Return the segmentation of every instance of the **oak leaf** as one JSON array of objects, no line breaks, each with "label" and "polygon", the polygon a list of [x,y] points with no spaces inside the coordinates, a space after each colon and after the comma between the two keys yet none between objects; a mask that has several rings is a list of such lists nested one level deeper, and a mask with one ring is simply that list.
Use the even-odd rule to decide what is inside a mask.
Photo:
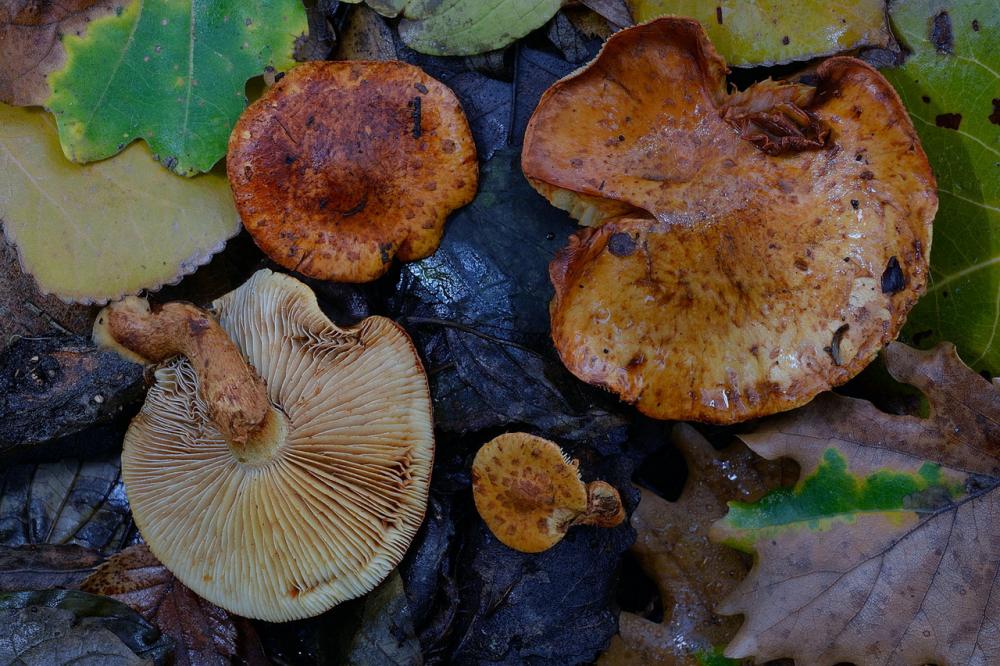
[{"label": "oak leaf", "polygon": [[719,617],[714,608],[737,584],[748,569],[744,558],[729,548],[708,542],[709,525],[726,513],[726,499],[736,497],[748,501],[756,499],[794,477],[793,465],[766,461],[738,442],[717,453],[705,438],[688,424],[674,426],[672,440],[687,462],[688,478],[677,502],[670,502],[644,488],[640,503],[630,520],[638,536],[631,550],[643,571],[654,580],[663,604],[664,620],[657,623],[636,613],[624,611],[619,616],[619,632],[599,661],[599,666],[641,666],[649,664],[675,664],[681,666],[696,666],[708,662],[734,634],[740,624],[736,618]]},{"label": "oak leaf", "polygon": [[743,440],[755,451],[769,460],[789,456],[799,463],[802,474],[794,488],[778,490],[754,504],[732,503],[729,514],[712,528],[714,538],[755,554],[755,569],[719,608],[725,614],[743,613],[746,619],[724,654],[732,658],[755,656],[758,662],[783,656],[816,666],[850,661],[858,665],[986,664],[1000,661],[1000,521],[1000,388],[964,366],[950,343],[922,352],[894,342],[885,351],[886,364],[893,377],[922,391],[930,403],[929,417],[888,415],[867,402],[825,393],[807,407],[770,422]]},{"label": "oak leaf", "polygon": [[132,607],[176,642],[175,666],[241,663],[267,663],[255,632],[247,620],[237,617],[199,597],[181,583],[158,561],[144,543],[124,550],[112,557],[83,582],[81,589],[86,592],[108,596]]}]

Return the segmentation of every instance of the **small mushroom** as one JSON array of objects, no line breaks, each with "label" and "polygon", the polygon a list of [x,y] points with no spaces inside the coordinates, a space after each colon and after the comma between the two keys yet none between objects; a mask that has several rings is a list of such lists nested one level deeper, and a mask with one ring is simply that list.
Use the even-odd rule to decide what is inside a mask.
[{"label": "small mushroom", "polygon": [[462,108],[451,90],[416,67],[402,62],[308,62],[291,70],[243,113],[229,138],[227,170],[239,215],[258,246],[276,263],[310,277],[347,282],[367,282],[387,272],[394,255],[405,262],[430,256],[439,244],[448,213],[472,200],[477,189],[478,167],[474,141]]},{"label": "small mushroom", "polygon": [[[556,294],[551,304],[552,336],[563,362],[577,377],[610,390],[654,418],[732,423],[793,408],[856,375],[898,331],[926,286],[932,222],[937,206],[934,177],[909,117],[893,87],[874,68],[852,57],[833,57],[820,64],[810,82],[765,81],[735,94],[726,93],[726,65],[695,20],[665,17],[615,34],[592,63],[550,87],[529,122],[522,157],[523,169],[535,189],[591,227],[578,232],[549,267]],[[894,276],[889,290],[883,276],[891,269]]]},{"label": "small mushroom", "polygon": [[625,515],[618,491],[606,482],[595,481],[585,485],[579,476],[578,461],[569,459],[556,443],[525,433],[508,433],[497,437],[486,444],[477,452],[472,469],[473,492],[477,510],[493,534],[508,547],[525,553],[537,553],[552,547],[564,537],[569,528],[575,525],[616,526],[624,520]]},{"label": "small mushroom", "polygon": [[420,361],[406,333],[391,320],[371,316],[348,330],[337,327],[322,314],[310,289],[292,278],[262,270],[241,287],[213,303],[215,317],[183,302],[152,306],[135,297],[106,307],[98,316],[94,339],[144,362],[161,364],[140,413],[133,420],[123,442],[122,473],[136,524],[153,553],[189,588],[213,603],[239,615],[270,621],[284,621],[317,615],[341,601],[367,593],[397,565],[424,517],[434,449],[429,390]]}]

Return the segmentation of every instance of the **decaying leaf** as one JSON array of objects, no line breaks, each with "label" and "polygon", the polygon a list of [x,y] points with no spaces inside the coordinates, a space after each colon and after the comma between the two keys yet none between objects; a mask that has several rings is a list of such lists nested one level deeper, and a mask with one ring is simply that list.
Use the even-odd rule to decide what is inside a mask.
[{"label": "decaying leaf", "polygon": [[89,22],[99,17],[111,15],[119,4],[116,0],[71,0],[59,2],[39,2],[35,0],[7,0],[0,4],[0,63],[0,102],[16,105],[42,105],[51,93],[45,75],[61,68],[67,59],[61,41],[65,34],[81,35]]},{"label": "decaying leaf", "polygon": [[995,232],[1000,224],[1000,71],[1000,15],[993,0],[954,0],[943,2],[924,0],[900,0],[890,4],[892,25],[910,53],[902,68],[883,70],[904,101],[937,176],[940,207],[934,225],[935,244],[927,293],[910,315],[905,333],[920,347],[942,341],[952,341],[973,368],[1000,375],[1000,242]]},{"label": "decaying leaf", "polygon": [[0,593],[0,663],[22,666],[57,664],[99,664],[103,666],[147,666],[152,663],[158,666],[167,664],[172,650],[172,642],[138,614],[117,601],[83,592],[58,590]]},{"label": "decaying leaf", "polygon": [[475,201],[451,217],[439,251],[425,260],[404,265],[389,310],[410,330],[427,366],[434,400],[436,428],[459,433],[528,423],[553,438],[594,442],[623,438],[625,419],[610,410],[614,405],[598,392],[580,385],[560,365],[549,340],[548,305],[552,293],[545,266],[573,226],[567,218],[532,192],[517,168],[517,151],[501,150],[483,167],[481,185]]},{"label": "decaying leaf", "polygon": [[370,8],[379,14],[386,17],[395,17],[404,9],[410,0],[341,0],[347,3],[356,4],[363,2]]},{"label": "decaying leaf", "polygon": [[0,216],[7,239],[16,245],[23,268],[34,276],[42,293],[52,293],[67,301],[99,304],[142,289],[155,289],[195,270],[223,247],[226,240],[241,228],[225,177],[213,173],[189,180],[177,179],[154,163],[144,146],[131,146],[117,157],[82,167],[68,162],[61,153],[51,117],[42,111],[0,105]]},{"label": "decaying leaf", "polygon": [[754,504],[734,502],[727,516],[713,527],[713,538],[755,554],[755,568],[720,608],[720,612],[745,615],[745,621],[725,652],[730,657],[754,656],[759,661],[782,657],[817,666],[849,661],[859,665],[988,664],[1000,661],[1000,594],[997,590],[1000,546],[1000,446],[1000,388],[964,366],[950,344],[921,352],[895,342],[885,350],[887,368],[897,380],[920,388],[931,404],[930,417],[890,416],[864,401],[825,394],[801,410],[768,423],[744,439],[753,450],[769,459],[791,457],[801,465],[801,477],[793,489],[776,491]]},{"label": "decaying leaf", "polygon": [[592,10],[596,14],[606,20],[611,28],[616,30],[631,25],[633,22],[630,9],[627,0],[580,0],[581,4]]},{"label": "decaying leaf", "polygon": [[101,563],[104,559],[97,551],[74,544],[55,545],[51,544],[35,544],[15,547],[0,546],[0,592],[57,588],[76,589]]},{"label": "decaying leaf", "polygon": [[866,47],[884,47],[893,40],[885,19],[885,0],[801,0],[792,4],[784,0],[719,0],[712,2],[701,0],[628,0],[636,22],[647,21],[663,15],[687,16],[697,19],[708,33],[714,45],[729,64],[738,67],[786,63]]},{"label": "decaying leaf", "polygon": [[398,571],[394,572],[365,598],[360,624],[351,641],[345,661],[353,666],[418,666],[424,663],[420,643],[415,636],[412,618],[402,579]]},{"label": "decaying leaf", "polygon": [[639,505],[630,520],[638,536],[631,550],[642,568],[655,583],[662,601],[664,616],[662,624],[625,611],[619,616],[619,632],[599,661],[600,666],[644,666],[654,664],[675,664],[679,666],[702,666],[730,640],[739,626],[738,618],[724,618],[716,614],[715,607],[741,580],[747,569],[744,559],[730,549],[709,542],[708,534],[711,523],[725,515],[727,499],[738,498],[742,501],[753,501],[792,478],[787,465],[765,461],[739,443],[719,452],[691,426],[681,424],[674,427],[672,441],[681,450],[687,463],[688,477],[683,493],[676,502],[668,502],[649,490],[644,490]]},{"label": "decaying leaf", "polygon": [[562,0],[409,0],[403,14],[404,18],[399,25],[399,32],[406,45],[419,52],[435,55],[469,55],[494,50],[508,45],[551,19],[563,4]]},{"label": "decaying leaf", "polygon": [[[132,536],[131,518],[120,471],[120,454],[116,449],[88,460],[63,459],[53,463],[8,465],[0,473],[0,546],[11,547],[34,544],[75,544],[106,554],[120,550]],[[121,430],[106,436],[112,440],[121,441]],[[100,437],[99,433],[88,431],[88,437]]]},{"label": "decaying leaf", "polygon": [[300,0],[240,0],[171,2],[167,0],[135,0],[116,7],[115,14],[91,21],[84,35],[64,34],[61,43],[66,51],[66,66],[47,77],[53,94],[44,103],[56,116],[64,154],[75,162],[88,162],[114,156],[136,139],[144,139],[160,162],[179,175],[208,171],[225,154],[228,135],[246,103],[244,88],[247,79],[262,74],[267,66],[282,70],[292,66],[295,41],[308,30],[305,10]]},{"label": "decaying leaf", "polygon": [[897,332],[925,286],[932,220],[937,205],[932,172],[904,108],[889,83],[874,69],[855,58],[829,58],[815,70],[815,86],[768,80],[731,94],[726,92],[725,65],[696,21],[666,17],[615,33],[592,63],[549,88],[529,122],[522,158],[524,173],[539,192],[586,224],[603,226],[578,232],[551,265],[553,339],[564,363],[577,377],[610,390],[652,417],[730,423],[793,408],[856,375]]},{"label": "decaying leaf", "polygon": [[16,250],[13,246],[5,242],[0,233],[0,284],[4,285],[0,292],[0,353],[18,336],[49,336],[73,333],[84,334],[91,330],[93,310],[86,306],[66,303],[55,297],[42,294],[31,276],[21,270]]},{"label": "decaying leaf", "polygon": [[141,396],[143,385],[142,367],[124,360],[115,353],[100,349],[81,338],[21,338],[0,352],[0,454],[25,453],[33,446],[75,433],[91,426],[107,422],[119,415],[124,407]]},{"label": "decaying leaf", "polygon": [[375,60],[382,61],[399,59],[392,29],[375,11],[366,6],[361,6],[351,12],[344,27],[339,36],[336,54],[337,60]]},{"label": "decaying leaf", "polygon": [[238,658],[241,663],[264,663],[262,650],[252,625],[244,619],[232,616],[226,611],[200,598],[176,579],[152,554],[144,543],[128,548],[113,556],[82,583],[81,589],[85,592],[111,597],[134,609],[158,627],[162,633],[175,641],[174,663],[178,666],[199,666],[203,664],[232,663]]}]

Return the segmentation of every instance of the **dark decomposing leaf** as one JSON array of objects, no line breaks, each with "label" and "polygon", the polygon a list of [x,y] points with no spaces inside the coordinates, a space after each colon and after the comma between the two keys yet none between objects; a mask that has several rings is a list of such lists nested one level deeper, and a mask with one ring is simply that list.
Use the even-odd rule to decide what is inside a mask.
[{"label": "dark decomposing leaf", "polygon": [[415,635],[412,619],[402,580],[398,572],[393,572],[389,577],[365,598],[360,627],[355,633],[345,663],[360,666],[407,666],[423,664],[420,644]]},{"label": "dark decomposing leaf", "polygon": [[174,665],[179,666],[200,666],[210,664],[267,664],[254,628],[247,619],[236,617],[199,597],[181,583],[158,561],[145,544],[138,544],[114,555],[84,582],[81,589],[87,592],[106,595],[129,606],[154,624],[175,643]]},{"label": "dark decomposing leaf", "polygon": [[559,12],[550,22],[547,29],[547,35],[549,40],[562,54],[567,61],[576,64],[584,63],[593,56],[594,48],[588,48],[588,40],[585,35],[578,30],[564,12]]},{"label": "dark decomposing leaf", "polygon": [[572,226],[567,217],[533,192],[518,169],[516,152],[504,150],[483,167],[481,187],[475,201],[452,217],[439,250],[427,259],[403,266],[390,309],[413,335],[427,367],[435,403],[436,426],[443,431],[462,433],[517,424],[530,424],[550,437],[593,442],[623,437],[625,421],[612,401],[569,376],[555,355],[549,337],[548,305],[552,291],[547,272],[552,253],[562,245]]},{"label": "dark decomposing leaf", "polygon": [[168,664],[173,643],[133,610],[112,599],[76,591],[50,590],[0,593],[0,663],[24,665],[61,664],[99,664],[107,666],[157,664]]},{"label": "dark decomposing leaf", "polygon": [[24,454],[36,445],[76,433],[95,424],[106,423],[121,413],[123,408],[142,395],[142,366],[124,360],[113,352],[101,350],[82,338],[76,337],[23,338],[16,341],[0,354],[0,454]]},{"label": "dark decomposing leaf", "polygon": [[[502,545],[473,511],[461,524],[462,540],[453,565],[459,601],[450,629],[448,650],[444,652],[446,662],[472,664],[590,664],[607,644],[617,628],[617,611],[613,609],[617,568],[635,533],[625,523],[613,529],[586,526],[573,528],[559,544],[539,554],[520,553]],[[629,483],[631,464],[621,455],[599,460],[582,448],[570,454],[585,457],[581,464],[585,482],[600,476],[620,490],[624,503],[633,508],[636,498]],[[457,504],[473,503],[458,494],[451,500]]]},{"label": "dark decomposing leaf", "polygon": [[76,589],[83,580],[103,561],[103,557],[94,550],[73,544],[63,545],[39,544],[14,547],[0,546],[0,592],[53,588]]},{"label": "dark decomposing leaf", "polygon": [[329,56],[337,37],[330,23],[330,18],[339,5],[338,0],[310,0],[305,3],[308,25],[308,33],[299,37],[295,45],[294,56],[297,61],[321,60]]},{"label": "dark decomposing leaf", "polygon": [[93,317],[93,308],[81,305],[70,305],[53,296],[47,296],[40,293],[32,277],[21,270],[16,250],[4,241],[0,233],[0,283],[3,287],[0,291],[0,352],[18,336],[63,335],[73,333],[81,334],[89,331]]},{"label": "dark decomposing leaf", "polygon": [[[76,544],[106,554],[120,550],[134,535],[125,490],[120,477],[120,455],[116,449],[90,461],[66,459],[51,463],[11,465],[0,471],[0,545],[10,547],[32,544]],[[123,434],[120,429],[106,433],[86,432],[87,437],[101,437],[120,442]]]}]

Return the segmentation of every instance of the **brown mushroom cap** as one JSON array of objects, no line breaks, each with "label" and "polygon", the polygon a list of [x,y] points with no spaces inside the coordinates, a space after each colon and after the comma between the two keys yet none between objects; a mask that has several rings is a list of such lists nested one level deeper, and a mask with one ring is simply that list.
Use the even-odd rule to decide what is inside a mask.
[{"label": "brown mushroom cap", "polygon": [[394,255],[405,262],[426,257],[437,249],[448,213],[472,200],[477,187],[478,167],[474,141],[462,108],[451,90],[416,67],[402,62],[312,62],[296,66],[244,112],[231,134],[227,159],[228,174],[241,220],[260,248],[278,264],[313,278],[353,282],[372,281],[386,272]]},{"label": "brown mushroom cap", "polygon": [[768,81],[731,96],[725,95],[725,65],[695,21],[667,17],[617,33],[591,65],[549,88],[530,122],[523,152],[523,169],[538,190],[600,228],[581,230],[549,268],[556,292],[551,308],[553,338],[565,365],[578,377],[611,390],[652,417],[730,423],[789,409],[854,376],[895,336],[925,286],[936,198],[934,178],[908,116],[893,88],[877,71],[855,58],[830,58],[816,69],[816,87]]},{"label": "brown mushroom cap", "polygon": [[187,586],[213,603],[240,615],[274,622],[313,616],[372,589],[400,560],[424,516],[434,448],[429,391],[421,363],[406,333],[390,320],[372,316],[351,329],[339,329],[322,314],[311,291],[297,280],[265,270],[213,304],[220,324],[264,380],[272,411],[264,432],[255,434],[258,456],[239,456],[211,419],[193,365],[181,356],[161,367],[139,415],[134,419],[124,440],[123,475],[135,521],[154,554]]},{"label": "brown mushroom cap", "polygon": [[617,490],[605,482],[598,481],[585,485],[580,478],[577,461],[569,459],[555,443],[526,433],[508,433],[494,438],[478,451],[473,463],[472,474],[474,497],[477,510],[493,534],[505,545],[521,552],[534,553],[546,550],[560,541],[571,526],[586,523],[610,528],[622,522],[625,516]]}]

